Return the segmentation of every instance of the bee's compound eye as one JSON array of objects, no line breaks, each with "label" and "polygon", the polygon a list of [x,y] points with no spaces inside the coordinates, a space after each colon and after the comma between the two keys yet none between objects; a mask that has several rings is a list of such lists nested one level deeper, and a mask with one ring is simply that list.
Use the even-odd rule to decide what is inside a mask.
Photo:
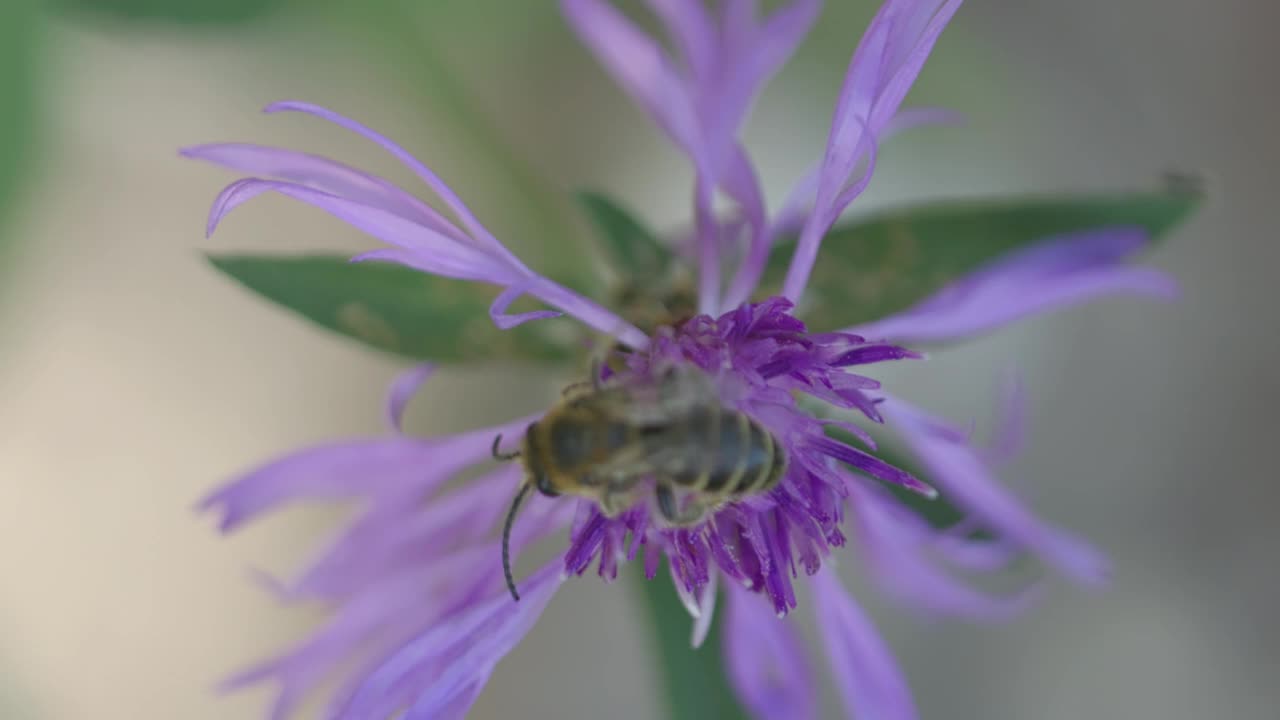
[{"label": "bee's compound eye", "polygon": [[551,484],[548,476],[544,474],[537,474],[535,477],[535,485],[537,490],[543,495],[549,497],[556,497],[561,494]]}]

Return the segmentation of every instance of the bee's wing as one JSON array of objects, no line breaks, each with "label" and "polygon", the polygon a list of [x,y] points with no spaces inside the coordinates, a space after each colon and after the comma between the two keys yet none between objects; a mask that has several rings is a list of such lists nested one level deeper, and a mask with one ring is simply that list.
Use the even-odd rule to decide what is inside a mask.
[{"label": "bee's wing", "polygon": [[663,472],[670,465],[673,448],[668,447],[675,434],[671,431],[673,417],[667,407],[652,398],[632,399],[609,406],[612,421],[628,425],[630,438],[625,445],[610,452],[607,458],[593,464],[583,481],[591,485],[606,485],[616,488],[629,487],[646,476]]},{"label": "bee's wing", "polygon": [[717,400],[710,378],[697,371],[673,369],[661,374],[658,378],[629,381],[606,388],[597,398],[598,407],[605,409],[612,420],[638,430],[638,439],[625,449],[615,453],[606,461],[592,467],[587,481],[593,484],[606,484],[616,488],[630,487],[644,477],[652,475],[661,476],[684,472],[688,463],[698,454],[698,448],[690,447],[691,439],[681,430],[683,419],[696,409]]},{"label": "bee's wing", "polygon": [[655,471],[644,446],[639,443],[635,443],[612,454],[606,460],[592,464],[581,479],[584,485],[600,488],[606,487],[613,491],[627,490]]},{"label": "bee's wing", "polygon": [[709,377],[695,370],[671,368],[661,373],[657,379],[633,380],[610,389],[616,394],[608,404],[620,421],[639,426],[654,426],[668,424],[683,417],[700,406],[718,402],[714,385]]}]

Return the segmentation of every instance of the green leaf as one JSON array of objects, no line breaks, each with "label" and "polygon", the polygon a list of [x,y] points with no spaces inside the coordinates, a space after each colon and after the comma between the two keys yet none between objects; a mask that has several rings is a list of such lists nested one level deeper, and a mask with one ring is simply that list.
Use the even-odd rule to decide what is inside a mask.
[{"label": "green leaf", "polygon": [[319,325],[379,349],[418,360],[452,363],[511,361],[550,363],[572,358],[574,334],[555,319],[534,322],[501,331],[491,321],[487,311],[497,292],[480,284],[436,277],[402,266],[378,262],[352,263],[344,256],[313,255],[296,256],[209,255],[212,265],[258,294],[301,315]]},{"label": "green leaf", "polygon": [[718,613],[703,645],[696,650],[691,647],[691,630],[693,621],[676,594],[664,558],[663,567],[652,581],[643,576],[642,563],[629,563],[635,568],[633,581],[642,587],[642,598],[652,624],[652,631],[648,635],[654,647],[667,700],[667,718],[674,720],[703,720],[710,718],[725,720],[747,720],[748,716],[740,707],[723,671],[721,645],[719,638],[722,612]]},{"label": "green leaf", "polygon": [[631,214],[602,194],[584,190],[576,195],[577,200],[597,230],[613,266],[623,277],[650,280],[665,278],[671,267],[675,255],[654,234]]},{"label": "green leaf", "polygon": [[283,0],[57,0],[53,5],[67,11],[92,14],[132,21],[155,21],[188,24],[232,24],[246,22],[265,15],[283,4]]},{"label": "green leaf", "polygon": [[20,189],[31,183],[25,175],[29,170],[37,91],[36,78],[38,44],[43,37],[43,19],[35,0],[7,0],[0,4],[0,250],[7,246],[9,238],[4,222]]},{"label": "green leaf", "polygon": [[[804,317],[811,330],[826,331],[871,321],[908,308],[954,280],[1011,251],[1058,234],[1110,226],[1140,226],[1158,238],[1189,217],[1202,198],[1194,184],[1172,182],[1162,191],[1066,197],[1020,198],[931,204],[894,210],[836,227],[826,236],[808,284]],[[794,237],[774,247],[762,284],[762,294],[778,294],[795,246]]]}]

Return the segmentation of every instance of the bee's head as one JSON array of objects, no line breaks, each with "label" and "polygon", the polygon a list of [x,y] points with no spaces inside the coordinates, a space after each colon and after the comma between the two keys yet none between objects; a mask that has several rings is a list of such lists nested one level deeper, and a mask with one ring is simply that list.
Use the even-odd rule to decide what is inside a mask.
[{"label": "bee's head", "polygon": [[560,494],[551,484],[551,477],[546,471],[537,446],[536,422],[528,426],[520,451],[504,454],[497,451],[501,436],[495,439],[493,449],[495,460],[512,459],[522,456],[527,474],[526,482],[522,484],[509,509],[504,525],[502,541],[502,556],[505,580],[510,593],[514,600],[519,601],[519,596],[514,580],[510,560],[510,537],[515,518],[521,504],[531,487],[536,489],[545,496],[554,497]]},{"label": "bee's head", "polygon": [[534,488],[546,497],[555,497],[561,494],[553,485],[551,476],[547,471],[543,463],[542,455],[537,446],[537,422],[530,424],[526,432],[524,444],[524,458],[530,481]]}]

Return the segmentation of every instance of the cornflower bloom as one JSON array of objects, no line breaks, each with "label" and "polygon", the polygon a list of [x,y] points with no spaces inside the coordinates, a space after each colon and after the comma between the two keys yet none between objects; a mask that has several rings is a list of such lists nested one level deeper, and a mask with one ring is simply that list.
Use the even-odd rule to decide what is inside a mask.
[{"label": "cornflower bloom", "polygon": [[[322,444],[270,462],[216,491],[202,502],[228,533],[285,504],[318,499],[359,500],[363,509],[303,573],[276,589],[286,601],[321,601],[334,610],[331,619],[303,643],[230,679],[229,688],[272,680],[280,686],[270,716],[287,717],[306,694],[337,680],[325,716],[337,718],[447,718],[464,716],[499,661],[520,641],[567,578],[595,571],[612,580],[622,562],[640,559],[650,580],[666,565],[693,620],[692,643],[700,645],[711,624],[718,594],[725,598],[723,633],[727,676],[745,709],[760,718],[815,718],[817,679],[794,624],[781,619],[797,606],[794,581],[810,576],[829,667],[851,716],[912,719],[916,713],[905,679],[866,615],[831,570],[830,556],[851,532],[876,579],[898,602],[933,613],[985,620],[1003,618],[1028,604],[1037,586],[1000,596],[975,589],[966,576],[1000,569],[1027,552],[1083,584],[1105,580],[1107,561],[1085,542],[1044,523],[996,483],[992,468],[1014,446],[1020,422],[1013,412],[995,449],[973,447],[964,430],[885,392],[864,367],[921,357],[900,343],[954,341],[1025,317],[1113,293],[1169,296],[1173,283],[1158,272],[1124,263],[1147,241],[1139,230],[1113,229],[1053,238],[993,262],[903,312],[836,332],[810,332],[794,314],[826,232],[870,180],[879,139],[907,126],[946,119],[945,114],[900,110],[899,106],[960,0],[887,0],[854,52],[836,107],[825,149],[779,211],[770,214],[738,132],[761,86],[787,59],[819,13],[817,0],[795,0],[761,20],[751,0],[726,0],[717,14],[694,0],[649,1],[671,37],[675,58],[604,0],[562,0],[566,18],[619,84],[690,159],[695,172],[693,255],[698,263],[698,315],[681,324],[641,330],[613,311],[540,275],[511,253],[431,170],[389,139],[349,118],[300,101],[276,103],[267,112],[301,112],[333,122],[378,143],[420,177],[452,214],[452,220],[390,182],[320,156],[254,145],[224,143],[187,148],[183,154],[254,175],[229,185],[213,203],[208,230],[248,199],[271,191],[316,206],[388,245],[353,259],[396,263],[437,275],[501,287],[489,314],[500,328],[563,315],[636,349],[618,373],[641,383],[673,365],[706,374],[725,406],[746,414],[774,434],[790,461],[778,487],[719,507],[696,527],[672,527],[645,501],[609,518],[590,500],[531,498],[510,539],[514,554],[568,527],[568,546],[558,558],[522,579],[518,603],[504,589],[498,525],[522,480],[520,467],[505,465],[453,490],[441,489],[454,476],[489,459],[495,436],[520,434],[536,416],[451,436],[415,439],[400,432],[400,414],[432,368],[416,368],[394,382],[387,401],[390,435]],[[967,519],[949,530],[936,530],[885,489],[888,483],[933,496],[935,489],[875,456],[876,444],[854,415],[894,432]],[[770,249],[782,231],[799,227],[799,239],[781,294],[753,301]],[[532,296],[554,310],[507,314],[520,295]],[[720,218],[711,208],[717,191],[734,201],[732,217]],[[829,436],[834,425],[867,449]]]}]

